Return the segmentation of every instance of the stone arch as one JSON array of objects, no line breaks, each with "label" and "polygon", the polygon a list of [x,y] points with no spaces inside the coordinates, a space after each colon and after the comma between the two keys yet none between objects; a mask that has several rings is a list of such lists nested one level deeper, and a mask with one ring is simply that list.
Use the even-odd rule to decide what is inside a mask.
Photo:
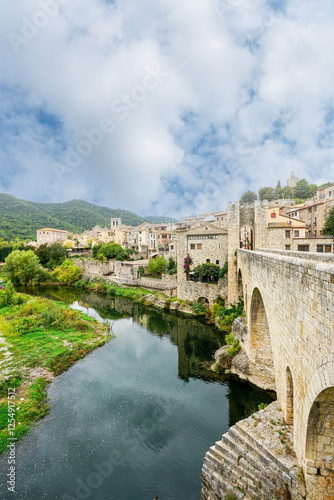
[{"label": "stone arch", "polygon": [[245,225],[240,228],[240,247],[247,250],[254,250],[254,230],[252,226],[248,225]]},{"label": "stone arch", "polygon": [[274,363],[270,333],[268,318],[262,296],[258,288],[254,288],[251,299],[249,316],[250,320],[249,324],[250,326],[250,339],[249,358],[252,363],[254,363],[254,368],[268,386],[275,384],[275,376]]},{"label": "stone arch", "polygon": [[209,306],[209,301],[207,297],[199,297],[197,300],[197,302],[205,306]]},{"label": "stone arch", "polygon": [[288,425],[293,425],[294,421],[294,388],[293,379],[291,371],[289,367],[287,367],[286,372],[286,410],[285,415],[286,421]]},{"label": "stone arch", "polygon": [[328,464],[333,468],[334,431],[334,387],[329,387],[321,392],[314,401],[310,411],[307,425],[306,448],[306,459],[315,461],[319,464],[323,464],[325,469]]}]

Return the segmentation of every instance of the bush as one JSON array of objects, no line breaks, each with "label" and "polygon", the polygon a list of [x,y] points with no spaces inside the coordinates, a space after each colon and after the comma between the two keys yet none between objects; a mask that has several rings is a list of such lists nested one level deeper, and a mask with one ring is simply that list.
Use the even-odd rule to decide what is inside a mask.
[{"label": "bush", "polygon": [[43,268],[40,263],[38,258],[32,250],[24,251],[15,250],[6,258],[3,270],[4,275],[12,282],[22,284],[36,284],[44,281],[50,276]]},{"label": "bush", "polygon": [[168,267],[168,265],[166,260],[163,256],[155,259],[150,258],[147,266],[147,270],[150,275],[156,276],[160,275],[166,271]]},{"label": "bush", "polygon": [[174,259],[170,257],[168,263],[168,268],[167,270],[169,275],[173,275],[177,273],[177,265]]},{"label": "bush", "polygon": [[229,333],[231,334],[226,335],[225,340],[226,340],[226,344],[230,346],[227,350],[227,354],[228,353],[230,357],[235,357],[238,353],[240,351],[241,347],[239,343],[239,340],[234,338],[233,333]]},{"label": "bush", "polygon": [[69,260],[65,260],[61,266],[57,268],[53,271],[52,276],[59,281],[69,284],[73,284],[79,280],[81,276],[81,269],[74,265],[73,261]]},{"label": "bush", "polygon": [[217,281],[218,279],[219,273],[220,271],[219,266],[211,263],[205,263],[194,268],[193,273],[193,277],[201,282],[208,282]]},{"label": "bush", "polygon": [[228,264],[226,261],[224,265],[220,270],[219,274],[219,278],[222,278],[227,274],[228,270]]},{"label": "bush", "polygon": [[[116,243],[112,242],[101,246],[98,251],[96,255],[97,259],[102,261],[107,260],[116,260],[123,261],[129,258],[130,253],[133,251],[129,249],[124,249]],[[94,252],[95,246],[93,250]]]}]

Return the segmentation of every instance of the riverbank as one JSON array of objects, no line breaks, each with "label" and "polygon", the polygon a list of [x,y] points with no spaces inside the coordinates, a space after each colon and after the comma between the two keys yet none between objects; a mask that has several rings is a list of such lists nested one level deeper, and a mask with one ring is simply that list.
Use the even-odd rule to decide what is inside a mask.
[{"label": "riverbank", "polygon": [[165,293],[145,289],[138,287],[130,287],[126,285],[122,285],[102,278],[86,278],[75,283],[75,287],[81,290],[84,290],[105,293],[112,297],[116,296],[126,298],[138,303],[160,309],[176,311],[188,316],[205,316],[207,312],[207,308],[199,302],[184,301],[176,297],[168,297]]},{"label": "riverbank", "polygon": [[105,344],[109,337],[109,325],[97,323],[97,321],[67,307],[63,303],[53,301],[43,298],[33,298],[27,295],[12,292],[8,293],[0,290],[0,365],[1,369],[0,382],[0,453],[3,453],[9,443],[9,438],[13,438],[18,441],[26,434],[34,423],[47,414],[49,410],[46,392],[47,385],[53,378],[66,370],[77,361],[95,349]]}]

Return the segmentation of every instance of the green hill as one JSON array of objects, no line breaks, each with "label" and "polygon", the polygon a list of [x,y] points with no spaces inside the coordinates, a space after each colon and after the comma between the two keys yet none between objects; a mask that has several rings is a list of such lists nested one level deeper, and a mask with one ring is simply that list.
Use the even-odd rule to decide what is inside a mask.
[{"label": "green hill", "polygon": [[166,216],[145,216],[145,219],[150,222],[154,224],[165,223],[170,223],[168,222],[174,223],[172,222],[177,222],[176,219]]},{"label": "green hill", "polygon": [[110,227],[110,221],[111,217],[121,217],[124,224],[136,226],[147,220],[129,211],[103,207],[80,200],[74,200],[62,203],[40,203],[27,201],[19,199],[11,195],[0,193],[0,237],[8,240],[12,240],[16,238],[25,239],[36,239],[36,230],[45,227],[49,227],[81,233],[84,230],[89,230],[97,225]]}]

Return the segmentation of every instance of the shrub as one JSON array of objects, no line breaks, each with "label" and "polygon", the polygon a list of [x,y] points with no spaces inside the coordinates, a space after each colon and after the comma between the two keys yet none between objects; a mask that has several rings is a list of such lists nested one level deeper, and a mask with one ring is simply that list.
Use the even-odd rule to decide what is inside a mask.
[{"label": "shrub", "polygon": [[[112,242],[107,244],[100,247],[96,255],[96,258],[101,261],[106,260],[116,260],[123,261],[129,258],[130,253],[133,251],[129,249],[124,250],[121,246],[114,242]],[[94,252],[95,246],[93,250]]]},{"label": "shrub", "polygon": [[174,259],[170,257],[168,263],[168,274],[171,275],[176,274],[177,272],[177,265]]},{"label": "shrub", "polygon": [[147,269],[148,273],[152,275],[160,275],[167,270],[168,265],[166,260],[163,256],[155,259],[149,259],[149,264],[148,262]]},{"label": "shrub", "polygon": [[241,347],[239,343],[239,340],[234,338],[233,333],[229,333],[231,334],[226,335],[225,340],[226,340],[226,344],[230,346],[227,350],[227,354],[228,353],[230,357],[235,357],[238,353],[240,351]]},{"label": "shrub", "polygon": [[77,282],[80,279],[81,275],[81,269],[78,267],[74,265],[73,261],[69,260],[67,260],[63,262],[61,266],[57,268],[53,271],[52,276],[58,280],[58,281],[70,284]]},{"label": "shrub", "polygon": [[228,270],[228,264],[226,261],[224,265],[220,270],[219,274],[219,278],[222,278],[227,274]]},{"label": "shrub", "polygon": [[205,263],[194,268],[193,273],[193,275],[195,279],[199,279],[200,282],[204,282],[217,281],[218,279],[219,273],[220,271],[219,266],[211,263]]},{"label": "shrub", "polygon": [[67,257],[67,250],[61,243],[57,242],[51,245],[45,244],[41,245],[35,252],[39,259],[41,264],[46,267],[52,269],[60,265]]},{"label": "shrub", "polygon": [[40,263],[38,258],[32,250],[24,251],[15,250],[6,258],[4,267],[3,268],[3,272],[7,278],[9,278],[11,282],[22,284],[36,284],[44,281],[50,276],[43,268]]}]

